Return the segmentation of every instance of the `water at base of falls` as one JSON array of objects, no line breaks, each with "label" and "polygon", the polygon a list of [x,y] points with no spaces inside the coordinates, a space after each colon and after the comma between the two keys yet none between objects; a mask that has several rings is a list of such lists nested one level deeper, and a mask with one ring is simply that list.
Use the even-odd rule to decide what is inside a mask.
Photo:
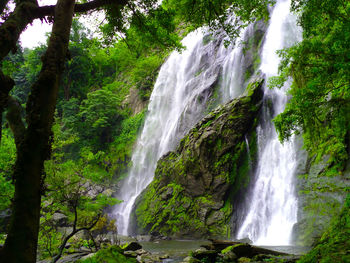
[{"label": "water at base of falls", "polygon": [[[282,145],[279,141],[275,128],[272,122],[272,118],[284,110],[287,99],[285,92],[288,85],[280,90],[270,90],[265,87],[265,101],[261,118],[260,124],[257,129],[258,145],[258,162],[255,174],[255,181],[246,202],[246,206],[249,206],[245,218],[242,223],[237,234],[237,238],[248,238],[258,245],[289,245],[293,226],[297,221],[297,199],[295,193],[293,178],[296,165],[296,154],[293,140],[286,142]],[[268,77],[276,75],[280,58],[276,55],[276,51],[289,46],[301,38],[301,31],[297,28],[295,18],[289,12],[290,4],[290,0],[278,1],[272,13],[262,52],[262,63],[260,69]]]}]

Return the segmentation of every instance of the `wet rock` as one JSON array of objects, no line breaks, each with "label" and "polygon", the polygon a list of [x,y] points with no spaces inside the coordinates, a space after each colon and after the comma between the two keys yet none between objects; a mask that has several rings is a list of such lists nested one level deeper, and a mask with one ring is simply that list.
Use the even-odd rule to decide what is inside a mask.
[{"label": "wet rock", "polygon": [[131,242],[131,243],[127,245],[124,249],[124,251],[136,251],[140,249],[142,249],[142,247],[139,243],[135,242]]},{"label": "wet rock", "polygon": [[7,225],[8,225],[10,220],[11,214],[11,210],[9,209],[4,210],[0,211],[0,233],[2,233],[6,232]]},{"label": "wet rock", "polygon": [[237,242],[250,244],[254,243],[247,237],[245,238],[244,238],[236,240]]},{"label": "wet rock", "polygon": [[83,246],[79,248],[79,252],[83,252],[90,253],[92,252],[91,249],[90,249],[86,247]]},{"label": "wet rock", "polygon": [[156,242],[158,241],[167,240],[171,240],[171,238],[166,236],[161,235],[158,231],[155,231],[151,232],[151,237],[150,241]]},{"label": "wet rock", "polygon": [[173,189],[174,188],[170,187],[165,190],[167,191],[165,191],[161,194],[161,198],[164,200],[166,200],[170,198],[173,193]]},{"label": "wet rock", "polygon": [[124,251],[123,254],[128,257],[132,257],[136,258],[138,255],[139,254],[135,251]]},{"label": "wet rock", "polygon": [[162,259],[168,259],[170,256],[167,254],[162,254],[164,255],[160,255],[159,258]]},{"label": "wet rock", "polygon": [[52,220],[56,226],[61,227],[69,226],[68,225],[68,217],[65,215],[61,213],[54,213],[52,217]]},{"label": "wet rock", "polygon": [[236,262],[274,262],[293,263],[300,259],[300,256],[292,255],[256,246],[251,245],[246,243],[241,243],[232,241],[218,240],[212,240],[212,243],[208,245],[205,245],[201,248],[191,253],[192,257],[186,259],[189,260],[193,258],[202,262],[208,262],[212,263],[221,262],[227,263]]},{"label": "wet rock", "polygon": [[[344,202],[350,186],[350,162],[348,162],[347,166],[343,172],[338,174],[326,174],[331,168],[332,164],[328,162],[330,156],[325,156],[321,161],[316,162],[314,157],[309,157],[303,162],[299,162],[299,168],[295,177],[297,178],[296,191],[298,195],[298,222],[293,228],[293,242],[299,245],[306,246],[314,245],[324,232],[328,228],[333,217],[340,213],[342,206]],[[327,213],[318,213],[319,208],[323,211],[327,211]],[[306,155],[306,153],[302,151],[298,155]],[[311,207],[316,207],[317,212],[312,209]]]},{"label": "wet rock", "polygon": [[207,225],[211,225],[215,224],[215,222],[221,221],[223,220],[225,216],[224,212],[220,211],[214,211],[207,219],[206,223]]},{"label": "wet rock", "polygon": [[235,261],[237,259],[237,255],[231,251],[229,251],[223,254],[219,254],[219,256],[223,258],[224,261],[231,262]]},{"label": "wet rock", "polygon": [[[76,261],[81,259],[91,253],[75,253],[65,256],[64,256],[57,261],[57,263],[69,263],[76,262]],[[50,258],[49,260],[44,260],[36,262],[38,263],[51,263],[51,262]]]},{"label": "wet rock", "polygon": [[239,258],[237,262],[240,263],[252,262],[253,261],[249,258],[245,257],[240,257],[242,258]]},{"label": "wet rock", "polygon": [[161,263],[162,261],[162,259],[158,256],[160,255],[150,254],[144,254],[137,257],[137,258],[139,262],[144,263]]},{"label": "wet rock", "polygon": [[137,235],[136,238],[137,241],[142,242],[147,242],[151,241],[152,237],[151,235]]},{"label": "wet rock", "polygon": [[208,250],[215,250],[219,252],[229,247],[234,245],[241,244],[240,242],[230,241],[224,240],[208,239],[212,242],[211,243],[206,245],[202,245],[202,247]]},{"label": "wet rock", "polygon": [[138,255],[146,254],[150,252],[145,251],[147,250],[141,249],[139,249],[135,251],[137,254]]},{"label": "wet rock", "polygon": [[244,257],[248,257],[250,258],[254,256],[254,254],[253,247],[251,245],[244,243],[240,243],[242,244],[238,244],[231,247],[231,251],[239,257],[239,258]]},{"label": "wet rock", "polygon": [[199,260],[204,260],[204,259],[210,262],[212,262],[216,259],[218,252],[214,250],[198,250],[194,252],[193,251],[192,257]]},{"label": "wet rock", "polygon": [[91,253],[87,255],[82,257],[81,260],[83,261],[88,259],[96,255],[96,253]]},{"label": "wet rock", "polygon": [[201,263],[203,262],[193,257],[189,256],[187,257],[183,260],[183,263]]}]

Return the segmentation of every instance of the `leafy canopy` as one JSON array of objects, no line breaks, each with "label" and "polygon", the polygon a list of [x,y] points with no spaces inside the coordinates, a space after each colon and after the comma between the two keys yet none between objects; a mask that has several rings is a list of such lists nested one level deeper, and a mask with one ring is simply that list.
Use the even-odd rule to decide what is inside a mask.
[{"label": "leafy canopy", "polygon": [[282,86],[289,76],[293,76],[293,83],[289,91],[292,96],[287,105],[285,111],[276,117],[274,121],[281,140],[286,140],[294,133],[303,133],[305,147],[311,154],[316,155],[319,161],[323,155],[330,155],[330,162],[336,164],[341,167],[348,158],[348,149],[350,124],[349,120],[350,112],[350,55],[349,50],[350,46],[350,2],[339,0],[323,1],[311,0],[307,1],[301,0],[293,0],[293,10],[299,14],[299,22],[303,29],[303,41],[287,50],[279,51],[283,59],[280,68],[280,76],[271,80],[272,86]]}]

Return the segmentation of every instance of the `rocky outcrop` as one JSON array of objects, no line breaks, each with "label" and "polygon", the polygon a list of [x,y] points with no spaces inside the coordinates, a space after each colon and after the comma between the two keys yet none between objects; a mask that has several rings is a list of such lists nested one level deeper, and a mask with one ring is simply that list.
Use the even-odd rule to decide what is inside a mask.
[{"label": "rocky outcrop", "polygon": [[350,195],[349,192],[346,198],[342,209],[338,216],[331,221],[328,228],[324,233],[321,238],[313,249],[298,262],[301,263],[326,262],[350,262],[350,238],[349,240],[350,232]]},{"label": "rocky outcrop", "polygon": [[271,262],[292,263],[296,262],[301,256],[292,255],[277,251],[255,246],[245,243],[226,241],[212,240],[212,243],[197,250],[191,253],[191,256],[185,258],[183,262],[190,262],[195,263],[208,262],[213,263],[220,262],[224,263],[257,262]]},{"label": "rocky outcrop", "polygon": [[297,175],[298,208],[298,222],[294,227],[293,235],[294,243],[301,245],[305,245],[309,246],[315,244],[329,226],[332,219],[338,216],[344,203],[346,197],[350,186],[350,163],[349,161],[343,172],[338,171],[332,167],[332,163],[328,162],[329,157],[325,156],[322,161],[316,161],[314,157],[308,157],[306,152],[300,151],[298,155],[300,156],[299,168],[297,171]]},{"label": "rocky outcrop", "polygon": [[[249,180],[248,174],[249,168],[249,159],[245,137],[253,131],[257,123],[257,118],[263,96],[262,87],[264,81],[261,76],[254,79],[248,86],[243,95],[214,110],[193,128],[182,140],[176,150],[165,155],[158,162],[154,180],[137,199],[133,215],[134,219],[134,229],[140,234],[155,232],[168,236],[197,238],[211,236],[211,237],[226,236],[230,235],[230,219],[233,209],[233,198],[238,191],[246,186]],[[250,150],[254,148],[252,144]]]}]

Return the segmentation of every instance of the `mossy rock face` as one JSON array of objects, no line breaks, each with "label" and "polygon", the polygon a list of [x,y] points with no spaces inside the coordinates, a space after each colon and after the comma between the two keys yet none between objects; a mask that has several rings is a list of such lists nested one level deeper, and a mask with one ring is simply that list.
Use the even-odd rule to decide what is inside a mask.
[{"label": "mossy rock face", "polygon": [[165,155],[158,162],[154,180],[137,199],[133,215],[136,226],[136,233],[141,234],[157,232],[165,236],[194,238],[215,237],[227,237],[230,233],[230,226],[229,222],[233,209],[233,198],[238,191],[247,186],[249,179],[249,159],[245,137],[253,131],[257,123],[257,118],[263,95],[262,87],[264,79],[260,76],[251,81],[243,95],[212,111],[189,132],[182,140],[176,150]]},{"label": "mossy rock face", "polygon": [[[332,164],[328,162],[328,156],[325,156],[323,160],[319,162],[315,161],[314,157],[304,158],[304,161],[300,164],[300,168],[297,172],[298,176],[297,182],[298,204],[298,223],[294,226],[293,233],[293,240],[297,245],[308,246],[312,246],[318,241],[329,226],[332,218],[338,216],[340,212],[350,187],[350,160],[344,171],[340,173],[332,167]],[[298,155],[301,156],[300,152]]]},{"label": "mossy rock face", "polygon": [[308,263],[319,262],[323,263],[342,262],[350,262],[350,199],[350,194],[348,194],[343,207],[338,217],[335,217],[330,224],[329,228],[322,236],[314,248],[307,254],[301,258],[300,263]]}]

